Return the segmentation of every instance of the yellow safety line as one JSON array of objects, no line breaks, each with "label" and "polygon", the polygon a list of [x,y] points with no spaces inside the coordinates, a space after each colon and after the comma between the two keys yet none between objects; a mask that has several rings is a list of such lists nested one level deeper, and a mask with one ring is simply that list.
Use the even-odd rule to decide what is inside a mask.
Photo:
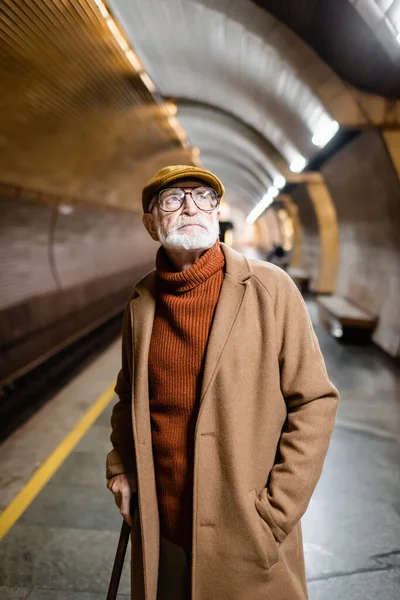
[{"label": "yellow safety line", "polygon": [[99,398],[94,403],[78,422],[75,426],[36,472],[25,486],[0,515],[0,540],[2,539],[43,488],[87,431],[109,403],[114,395],[114,384],[111,384]]}]

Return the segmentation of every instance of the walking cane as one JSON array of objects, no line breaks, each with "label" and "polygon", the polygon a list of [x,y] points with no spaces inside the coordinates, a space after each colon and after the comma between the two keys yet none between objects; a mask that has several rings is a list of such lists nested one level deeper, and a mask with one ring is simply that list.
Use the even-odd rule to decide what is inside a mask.
[{"label": "walking cane", "polygon": [[[118,544],[113,567],[106,600],[116,600],[121,576],[128,543],[131,531],[131,526],[127,524],[125,520],[123,520]],[[132,519],[138,504],[138,492],[132,495],[130,506],[130,512]]]}]

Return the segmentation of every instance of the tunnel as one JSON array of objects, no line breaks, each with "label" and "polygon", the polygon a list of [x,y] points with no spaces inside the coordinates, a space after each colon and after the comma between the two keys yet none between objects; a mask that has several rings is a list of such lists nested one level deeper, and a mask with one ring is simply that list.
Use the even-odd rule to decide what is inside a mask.
[{"label": "tunnel", "polygon": [[[155,173],[170,165],[185,165],[189,173],[211,172],[225,187],[218,200],[219,235],[214,241],[226,259],[240,255],[252,274],[242,278],[243,299],[235,287],[216,296],[199,372],[211,389],[223,390],[237,377],[236,389],[260,390],[271,356],[265,350],[282,323],[289,339],[303,331],[299,353],[307,357],[307,334],[320,347],[330,381],[341,400],[320,480],[293,527],[303,527],[304,575],[302,591],[282,585],[280,593],[268,591],[267,582],[279,578],[290,552],[288,521],[281,528],[288,537],[280,540],[271,515],[279,500],[271,494],[268,514],[247,516],[261,544],[255,559],[240,520],[221,528],[238,540],[236,558],[245,566],[246,593],[234,589],[235,565],[228,560],[229,546],[219,542],[212,509],[193,539],[191,589],[184,598],[195,600],[241,600],[271,598],[278,600],[397,600],[400,590],[400,0],[102,0],[3,0],[0,7],[0,436],[1,447],[0,600],[94,600],[106,598],[122,519],[105,484],[105,466],[121,383],[121,336],[132,320],[131,378],[144,373],[146,393],[133,387],[131,413],[136,452],[157,454],[154,420],[140,428],[141,394],[150,394],[150,412],[156,410],[152,397],[153,354],[161,357],[160,373],[169,379],[186,377],[184,359],[171,360],[173,349],[161,335],[142,360],[134,350],[146,343],[140,329],[149,317],[134,308],[140,286],[160,277],[162,240],[152,238],[144,225],[143,190]],[[273,410],[265,391],[265,416],[253,419],[239,391],[215,409],[215,430],[200,427],[208,417],[207,385],[197,380],[198,420],[192,412],[188,429],[193,437],[194,493],[203,455],[212,465],[234,447],[233,438],[218,432],[226,405],[240,431],[239,405],[243,405],[243,436],[254,455],[264,447],[250,430],[279,418],[280,405]],[[241,496],[240,487],[213,497],[214,487],[245,479],[261,500],[263,492],[256,476],[230,464],[209,469],[204,497],[219,506],[225,496]],[[161,600],[151,581],[141,585],[127,552],[117,597]],[[268,327],[266,314],[243,308],[256,278],[258,292],[274,307]],[[302,390],[293,391],[292,401],[284,395],[287,360],[281,359],[277,373],[283,406],[307,406]],[[265,490],[285,467],[286,454],[278,442]],[[310,326],[284,312],[284,286]],[[176,177],[184,212],[187,206],[192,177]],[[233,569],[217,577],[213,592],[205,574],[224,561]],[[143,545],[144,563],[137,558],[132,541],[132,563],[148,569],[151,553]],[[289,416],[282,418],[282,439],[297,432]],[[257,272],[283,282],[278,297]],[[217,329],[221,303],[237,306],[225,311],[226,325]],[[138,488],[139,512],[146,526],[146,503]],[[156,212],[162,209],[162,188],[154,186]],[[278,563],[262,571],[260,565],[271,558],[271,543]],[[192,332],[175,333],[183,349]],[[229,350],[235,338],[241,339],[239,356]],[[298,448],[297,465],[307,454],[307,445]],[[195,201],[192,210],[207,220],[205,213]],[[194,550],[204,537],[205,556]],[[203,317],[212,294],[204,293]],[[187,355],[188,373],[196,354]],[[290,381],[300,378],[300,362]],[[251,376],[261,355],[260,373]],[[291,345],[282,341],[280,357]],[[152,445],[144,441],[152,426]],[[233,376],[223,376],[224,364]],[[314,380],[312,368],[304,380]],[[167,473],[167,458],[159,458]]]}]

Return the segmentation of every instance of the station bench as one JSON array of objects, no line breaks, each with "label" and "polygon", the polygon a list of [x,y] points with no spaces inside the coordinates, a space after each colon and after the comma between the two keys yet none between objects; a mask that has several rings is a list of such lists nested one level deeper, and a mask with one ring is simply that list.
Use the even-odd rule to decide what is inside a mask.
[{"label": "station bench", "polygon": [[310,275],[308,272],[301,268],[289,267],[287,270],[287,272],[297,286],[301,293],[307,292],[309,287]]},{"label": "station bench", "polygon": [[377,324],[377,317],[365,311],[343,297],[333,295],[331,296],[318,296],[317,301],[321,323],[333,336],[347,341],[366,342],[370,340],[371,335]]}]

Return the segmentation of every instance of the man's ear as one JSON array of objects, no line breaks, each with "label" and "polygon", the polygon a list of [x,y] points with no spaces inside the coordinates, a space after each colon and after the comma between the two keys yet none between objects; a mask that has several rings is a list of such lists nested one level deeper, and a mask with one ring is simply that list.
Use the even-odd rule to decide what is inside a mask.
[{"label": "man's ear", "polygon": [[152,239],[156,241],[159,241],[156,228],[154,223],[154,219],[153,215],[149,213],[145,213],[142,217],[142,222]]}]

